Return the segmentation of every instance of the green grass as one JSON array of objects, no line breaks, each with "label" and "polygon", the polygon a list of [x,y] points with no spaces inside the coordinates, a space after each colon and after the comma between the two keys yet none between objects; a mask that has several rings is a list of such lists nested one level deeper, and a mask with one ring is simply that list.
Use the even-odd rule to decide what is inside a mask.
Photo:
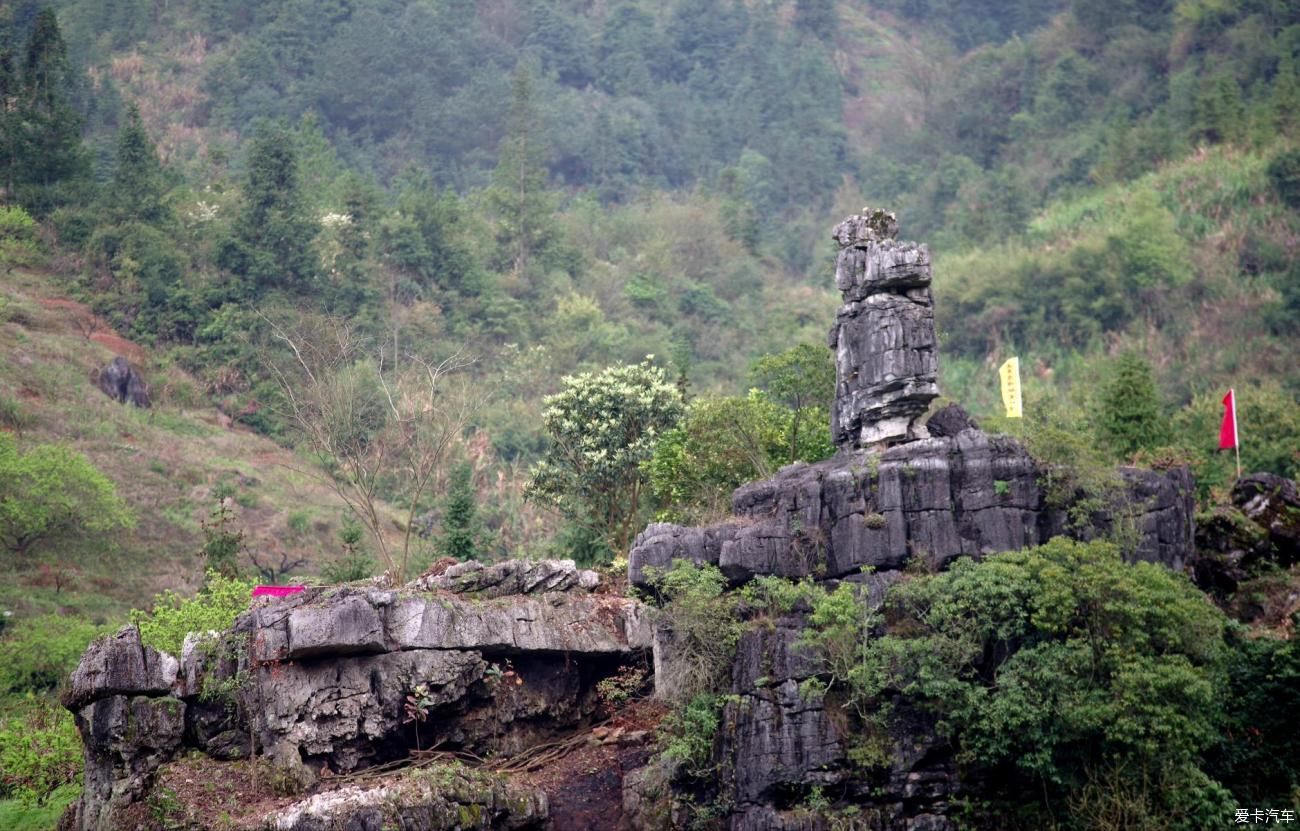
[{"label": "green grass", "polygon": [[68,785],[58,788],[43,805],[27,805],[17,800],[0,800],[0,827],[9,831],[52,831],[57,827],[59,819],[67,807],[79,797],[81,789],[78,785]]}]

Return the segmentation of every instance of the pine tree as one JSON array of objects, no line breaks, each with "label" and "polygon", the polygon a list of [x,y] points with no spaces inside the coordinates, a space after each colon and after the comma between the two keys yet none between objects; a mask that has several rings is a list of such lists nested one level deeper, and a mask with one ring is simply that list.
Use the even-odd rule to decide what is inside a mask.
[{"label": "pine tree", "polygon": [[7,41],[0,42],[0,178],[6,192],[12,192],[16,174],[16,166],[18,162],[18,128],[21,121],[18,112],[17,102],[20,88],[19,78],[14,62],[14,56]]},{"label": "pine tree", "polygon": [[231,237],[223,243],[218,253],[218,264],[243,280],[245,296],[258,297],[271,287],[301,289],[313,271],[310,246],[317,228],[309,218],[300,187],[297,150],[292,133],[281,126],[264,123],[255,134],[250,147],[243,209],[235,224]]},{"label": "pine tree", "polygon": [[[80,116],[71,107],[67,94],[70,74],[66,47],[54,12],[44,8],[37,15],[26,46],[13,100],[11,118],[6,119],[5,163],[6,187],[29,210],[42,215],[69,198],[68,187],[87,180],[90,170],[88,157],[82,145]],[[15,77],[9,69],[7,83],[14,87]]]},{"label": "pine tree", "polygon": [[483,533],[480,520],[477,516],[476,496],[472,482],[473,468],[470,462],[464,461],[453,469],[443,510],[442,533],[437,546],[439,555],[454,558],[461,561],[475,559],[483,554]]},{"label": "pine tree", "polygon": [[118,222],[140,222],[152,225],[165,224],[171,217],[164,200],[166,189],[162,168],[153,143],[145,130],[138,108],[133,104],[128,109],[125,122],[118,133],[113,174],[106,193],[105,212]]},{"label": "pine tree", "polygon": [[1289,47],[1284,47],[1275,78],[1272,99],[1273,114],[1276,129],[1283,135],[1291,134],[1300,124],[1300,82],[1297,78],[1298,69],[1294,56]]},{"label": "pine tree", "polygon": [[1166,438],[1161,416],[1161,406],[1150,364],[1135,353],[1126,352],[1112,363],[1110,377],[1101,390],[1097,423],[1103,440],[1121,458],[1128,457],[1141,449],[1150,449],[1162,445]]},{"label": "pine tree", "polygon": [[534,82],[529,68],[521,64],[514,74],[508,132],[501,145],[489,200],[500,221],[498,244],[507,260],[506,266],[516,275],[527,275],[531,259],[552,249],[558,241],[559,231],[554,219],[554,202],[547,188],[547,146],[535,100]]}]

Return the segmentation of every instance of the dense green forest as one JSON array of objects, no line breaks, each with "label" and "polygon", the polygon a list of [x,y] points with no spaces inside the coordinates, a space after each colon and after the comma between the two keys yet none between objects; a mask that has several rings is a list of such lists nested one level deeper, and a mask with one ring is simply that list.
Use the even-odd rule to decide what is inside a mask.
[{"label": "dense green forest", "polygon": [[[0,572],[0,606],[15,613],[0,642],[0,695],[42,726],[51,754],[23,751],[18,716],[0,729],[0,793],[42,801],[77,775],[72,736],[44,699],[88,639],[164,589],[215,597],[230,580],[410,574],[434,558],[560,554],[602,564],[620,556],[645,520],[716,517],[737,484],[831,452],[825,417],[832,377],[824,337],[835,311],[829,227],[866,203],[896,210],[904,238],[928,241],[935,253],[941,389],[992,428],[1019,433],[1043,459],[1097,469],[1120,462],[1192,465],[1205,511],[1222,500],[1236,469],[1216,445],[1222,393],[1237,388],[1244,468],[1297,477],[1300,452],[1300,5],[1282,0],[959,2],[955,0],[268,0],[13,0],[0,6],[0,343]],[[86,304],[100,323],[140,349],[156,398],[150,416],[105,412],[80,394],[96,324],[62,338],[55,296]],[[286,496],[307,474],[247,472],[251,451],[222,444],[229,425],[242,425],[323,483],[308,507]],[[1000,419],[994,367],[1017,354],[1026,370],[1025,422]],[[115,458],[164,437],[172,449],[131,470]],[[1293,666],[1294,650],[1250,647],[1259,659]],[[185,467],[187,454],[211,459],[209,468]]]}]

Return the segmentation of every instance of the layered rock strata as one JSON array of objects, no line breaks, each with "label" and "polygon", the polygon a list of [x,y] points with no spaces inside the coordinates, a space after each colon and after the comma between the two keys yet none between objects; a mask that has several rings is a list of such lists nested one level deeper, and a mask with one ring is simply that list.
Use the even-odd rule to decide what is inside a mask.
[{"label": "layered rock strata", "polygon": [[[1112,526],[1117,517],[1100,513],[1084,528],[1070,526],[1068,505],[1050,506],[1039,482],[1040,467],[1016,440],[969,428],[954,435],[917,440],[882,451],[846,451],[819,463],[790,465],[771,478],[743,486],[733,493],[733,519],[700,529],[656,522],[646,528],[631,547],[629,574],[634,585],[648,586],[651,569],[666,569],[675,558],[715,564],[737,585],[757,576],[845,578],[867,571],[879,575],[902,569],[913,559],[922,559],[929,570],[942,568],[961,555],[976,556],[1034,546],[1066,532],[1089,538]],[[1192,549],[1193,486],[1189,472],[1181,468],[1161,472],[1123,468],[1128,493],[1119,516],[1138,535],[1133,556],[1181,570]]]},{"label": "layered rock strata", "polygon": [[935,326],[930,284],[932,273],[930,255],[927,246],[893,240],[898,225],[892,214],[864,208],[863,214],[850,217],[835,228],[833,236],[840,247],[836,262],[835,283],[844,300],[829,335],[829,346],[834,350],[837,380],[831,411],[832,438],[840,448],[854,448],[918,437],[918,420],[938,395]]},{"label": "layered rock strata", "polygon": [[[631,599],[595,592],[597,575],[576,569],[571,561],[462,565],[397,588],[360,585],[308,590],[286,599],[259,601],[227,633],[190,637],[180,660],[142,645],[132,626],[93,644],[72,677],[63,702],[74,714],[85,745],[85,791],[63,826],[86,831],[112,831],[123,812],[146,795],[158,766],[191,747],[223,760],[261,753],[273,760],[284,776],[306,786],[323,773],[341,774],[404,757],[418,747],[468,750],[478,754],[511,754],[590,722],[595,710],[595,683],[651,648],[652,632],[642,605]],[[472,810],[496,819],[463,827],[539,827],[546,815],[544,795],[496,795]],[[316,823],[312,804],[285,813],[270,827],[299,829],[372,827]],[[340,802],[369,817],[371,802],[359,796]],[[411,828],[462,827],[415,823]]]}]

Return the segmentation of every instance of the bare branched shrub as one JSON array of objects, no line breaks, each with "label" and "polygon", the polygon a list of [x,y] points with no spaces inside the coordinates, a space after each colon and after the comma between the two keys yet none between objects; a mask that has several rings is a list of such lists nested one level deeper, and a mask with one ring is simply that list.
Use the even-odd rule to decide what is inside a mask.
[{"label": "bare branched shrub", "polygon": [[[465,371],[474,361],[460,350],[440,359],[397,347],[397,343],[371,344],[346,320],[304,317],[293,329],[268,320],[272,336],[285,350],[279,361],[268,350],[267,365],[280,385],[286,417],[306,447],[318,457],[322,470],[313,472],[333,489],[372,535],[377,550],[390,575],[399,582],[408,577],[417,517],[452,449],[472,416],[488,397]],[[386,497],[403,511],[401,543],[390,542],[382,510]]]}]

